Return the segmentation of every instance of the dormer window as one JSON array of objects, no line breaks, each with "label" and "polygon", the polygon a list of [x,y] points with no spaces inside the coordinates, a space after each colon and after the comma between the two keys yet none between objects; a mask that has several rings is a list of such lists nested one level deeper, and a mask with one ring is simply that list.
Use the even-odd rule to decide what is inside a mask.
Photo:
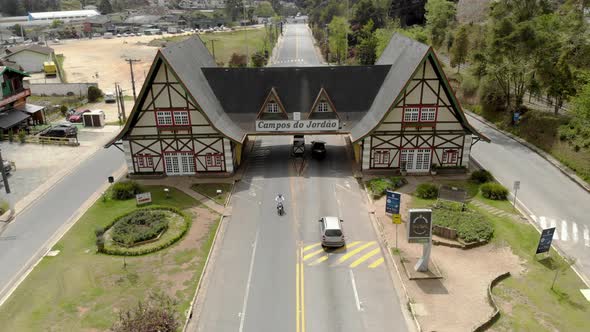
[{"label": "dormer window", "polygon": [[329,112],[328,103],[325,101],[321,101],[320,103],[319,101],[317,112]]},{"label": "dormer window", "polygon": [[279,108],[277,103],[275,102],[269,102],[267,105],[267,113],[279,113]]}]

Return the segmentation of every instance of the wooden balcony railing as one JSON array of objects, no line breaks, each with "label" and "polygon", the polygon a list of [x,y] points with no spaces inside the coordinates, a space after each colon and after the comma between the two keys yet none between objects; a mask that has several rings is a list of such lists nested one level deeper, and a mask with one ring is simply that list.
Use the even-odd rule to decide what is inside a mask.
[{"label": "wooden balcony railing", "polygon": [[3,106],[13,102],[19,99],[27,97],[31,95],[31,93],[30,89],[23,89],[18,92],[2,99],[1,101],[0,99],[0,106]]}]

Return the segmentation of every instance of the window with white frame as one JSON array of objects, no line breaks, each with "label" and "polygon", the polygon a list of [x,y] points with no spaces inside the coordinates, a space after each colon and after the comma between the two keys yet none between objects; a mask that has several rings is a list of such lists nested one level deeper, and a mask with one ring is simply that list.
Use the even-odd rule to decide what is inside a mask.
[{"label": "window with white frame", "polygon": [[137,165],[138,163],[138,168],[143,168],[145,167],[144,158],[142,155],[138,155],[137,157],[136,155]]},{"label": "window with white frame", "polygon": [[374,164],[377,165],[389,165],[390,157],[390,151],[386,149],[382,149],[380,150],[375,150],[374,153]]},{"label": "window with white frame", "polygon": [[418,122],[419,118],[420,110],[418,107],[407,107],[405,108],[404,109],[404,122]]},{"label": "window with white frame", "polygon": [[157,118],[157,125],[164,126],[169,126],[173,124],[172,119],[172,115],[170,111],[158,111],[156,112]]},{"label": "window with white frame", "polygon": [[136,158],[138,166],[138,168],[153,168],[153,159],[151,155],[137,155]]},{"label": "window with white frame", "polygon": [[175,111],[173,112],[174,116],[174,124],[177,125],[189,125],[189,116],[188,111]]},{"label": "window with white frame", "polygon": [[222,166],[223,155],[218,153],[209,153],[205,155],[206,162],[206,166],[209,167],[218,167]]},{"label": "window with white frame", "polygon": [[423,122],[432,122],[436,120],[436,108],[434,107],[422,107],[420,113],[420,121]]},{"label": "window with white frame", "polygon": [[279,113],[279,111],[278,104],[275,102],[269,102],[267,105],[267,113]]},{"label": "window with white frame", "polygon": [[445,149],[444,151],[443,149],[442,163],[445,164],[456,164],[458,160],[458,150],[454,149]]},{"label": "window with white frame", "polygon": [[318,107],[317,111],[320,112],[329,112],[328,103],[325,101],[320,101]]}]

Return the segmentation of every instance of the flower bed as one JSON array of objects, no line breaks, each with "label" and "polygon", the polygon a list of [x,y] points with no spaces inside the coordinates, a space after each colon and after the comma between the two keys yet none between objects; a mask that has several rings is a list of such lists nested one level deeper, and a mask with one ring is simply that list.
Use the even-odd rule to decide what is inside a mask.
[{"label": "flower bed", "polygon": [[434,225],[456,230],[458,239],[466,243],[479,242],[488,242],[492,238],[494,230],[492,224],[486,220],[485,216],[475,211],[469,210],[462,211],[461,204],[450,202],[445,202],[439,201],[433,208],[433,221]]},{"label": "flower bed", "polygon": [[[100,252],[113,255],[124,255],[131,256],[148,254],[165,248],[173,244],[183,237],[190,227],[191,220],[189,216],[176,208],[164,206],[152,206],[144,208],[137,209],[127,214],[115,218],[110,224],[105,227],[104,234],[98,236],[103,238],[103,244],[98,247]],[[133,246],[114,240],[119,237],[114,234],[116,226],[119,221],[124,221],[138,215],[138,213],[152,213],[152,215],[160,218],[164,215],[167,221],[165,229],[157,228],[161,230],[155,233],[151,238],[142,240],[140,243],[135,242]],[[146,231],[141,234],[146,234]]]}]

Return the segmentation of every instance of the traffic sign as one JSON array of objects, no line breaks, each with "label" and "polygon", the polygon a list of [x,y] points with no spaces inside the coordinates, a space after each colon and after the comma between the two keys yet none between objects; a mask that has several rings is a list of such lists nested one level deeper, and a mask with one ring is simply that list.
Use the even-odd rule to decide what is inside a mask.
[{"label": "traffic sign", "polygon": [[515,191],[520,189],[520,181],[514,181],[514,183],[513,187]]},{"label": "traffic sign", "polygon": [[408,226],[408,243],[429,243],[432,233],[432,209],[410,209],[409,213]]},{"label": "traffic sign", "polygon": [[401,194],[399,193],[387,190],[386,193],[386,213],[395,214],[399,214],[400,208],[401,198]]},{"label": "traffic sign", "polygon": [[401,221],[401,215],[399,214],[393,214],[392,216],[392,220],[393,224],[399,224],[403,223]]},{"label": "traffic sign", "polygon": [[539,242],[536,252],[536,254],[547,252],[550,250],[554,232],[555,232],[555,227],[551,227],[553,228],[543,229]]}]

